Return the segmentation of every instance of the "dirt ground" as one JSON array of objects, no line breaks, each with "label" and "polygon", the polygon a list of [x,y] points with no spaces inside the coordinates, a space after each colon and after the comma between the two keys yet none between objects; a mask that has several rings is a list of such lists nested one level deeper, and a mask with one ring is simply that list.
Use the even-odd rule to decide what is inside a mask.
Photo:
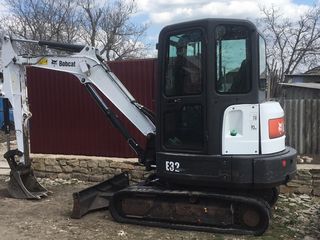
[{"label": "dirt ground", "polygon": [[[9,198],[6,188],[8,176],[0,176],[0,240],[73,240],[77,239],[86,240],[104,240],[108,239],[123,240],[157,239],[162,240],[204,240],[208,239],[227,240],[236,239],[240,240],[255,239],[265,240],[282,239],[294,239],[313,240],[320,239],[320,197],[311,197],[307,195],[281,195],[277,204],[273,212],[272,221],[268,230],[262,237],[225,235],[201,232],[184,231],[123,224],[118,223],[113,220],[108,211],[100,211],[88,214],[79,220],[71,219],[70,216],[72,208],[72,193],[83,189],[92,184],[75,180],[49,179],[38,179],[52,194],[46,198],[39,201],[24,200],[20,200]],[[0,132],[0,143],[5,142],[6,137]],[[15,136],[11,135],[9,139],[13,140]],[[1,144],[0,148],[4,148]]]},{"label": "dirt ground", "polygon": [[302,239],[308,240],[320,239],[320,198],[310,197],[306,195],[301,195],[281,196],[273,215],[273,220],[269,229],[262,237],[224,235],[200,232],[182,231],[133,225],[120,224],[114,221],[107,211],[102,211],[91,213],[78,220],[70,219],[70,215],[72,207],[72,193],[85,188],[89,184],[77,181],[55,180],[42,179],[41,181],[53,194],[46,198],[39,201],[21,200],[9,198],[6,189],[6,182],[9,177],[0,176],[0,240],[33,240],[37,239],[46,240],[68,239],[67,240],[77,239],[86,240],[92,239],[96,240],[115,239],[129,240],[134,239],[159,239],[163,240],[172,239],[179,240],[186,239],[190,240],[211,239]]}]

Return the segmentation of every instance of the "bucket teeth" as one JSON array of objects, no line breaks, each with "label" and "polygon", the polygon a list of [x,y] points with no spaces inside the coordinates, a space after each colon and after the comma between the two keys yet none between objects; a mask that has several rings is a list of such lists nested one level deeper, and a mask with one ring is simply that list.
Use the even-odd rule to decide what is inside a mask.
[{"label": "bucket teeth", "polygon": [[8,162],[11,170],[10,173],[10,179],[8,183],[8,191],[11,197],[21,199],[34,199],[39,200],[44,197],[48,197],[47,196],[48,191],[39,183],[34,175],[33,170],[30,164],[26,165],[17,164],[15,160],[15,156],[21,156],[21,152],[17,150],[9,150],[4,156]]}]

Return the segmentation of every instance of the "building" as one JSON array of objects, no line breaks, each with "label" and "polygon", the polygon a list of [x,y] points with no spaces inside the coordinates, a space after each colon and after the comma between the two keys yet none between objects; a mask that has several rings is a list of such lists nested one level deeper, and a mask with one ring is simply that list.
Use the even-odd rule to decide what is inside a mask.
[{"label": "building", "polygon": [[287,99],[320,99],[320,67],[316,67],[302,74],[298,74],[286,75],[286,77],[285,82],[281,84],[282,86],[282,95]]},{"label": "building", "polygon": [[282,96],[280,100],[285,111],[286,121],[287,143],[298,151],[299,154],[314,155],[320,155],[320,66],[301,74],[286,75],[286,81],[280,85],[282,85]]}]

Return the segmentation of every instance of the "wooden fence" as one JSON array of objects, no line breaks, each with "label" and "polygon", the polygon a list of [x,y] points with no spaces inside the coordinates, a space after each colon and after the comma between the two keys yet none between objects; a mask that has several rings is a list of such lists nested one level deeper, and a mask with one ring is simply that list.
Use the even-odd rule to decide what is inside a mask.
[{"label": "wooden fence", "polygon": [[320,99],[281,99],[280,102],[284,109],[286,118],[286,143],[290,146],[294,147],[298,152],[298,154],[315,155],[320,155]]}]

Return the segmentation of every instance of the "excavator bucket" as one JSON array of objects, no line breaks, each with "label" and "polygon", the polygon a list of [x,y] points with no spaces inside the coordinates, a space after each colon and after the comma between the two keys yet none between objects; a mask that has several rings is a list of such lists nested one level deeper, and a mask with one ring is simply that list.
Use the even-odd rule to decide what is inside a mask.
[{"label": "excavator bucket", "polygon": [[47,196],[48,191],[38,182],[34,175],[33,170],[30,164],[26,165],[22,164],[18,164],[15,160],[15,156],[20,156],[23,154],[18,150],[10,150],[4,154],[5,159],[7,160],[11,170],[10,173],[10,179],[8,183],[8,191],[11,197],[19,199],[40,199]]},{"label": "excavator bucket", "polygon": [[114,193],[129,186],[129,176],[127,172],[124,172],[113,177],[105,181],[90,187],[78,192],[73,193],[73,197],[74,201],[72,214],[70,218],[79,219],[86,214],[92,211],[109,208],[109,202]]}]

